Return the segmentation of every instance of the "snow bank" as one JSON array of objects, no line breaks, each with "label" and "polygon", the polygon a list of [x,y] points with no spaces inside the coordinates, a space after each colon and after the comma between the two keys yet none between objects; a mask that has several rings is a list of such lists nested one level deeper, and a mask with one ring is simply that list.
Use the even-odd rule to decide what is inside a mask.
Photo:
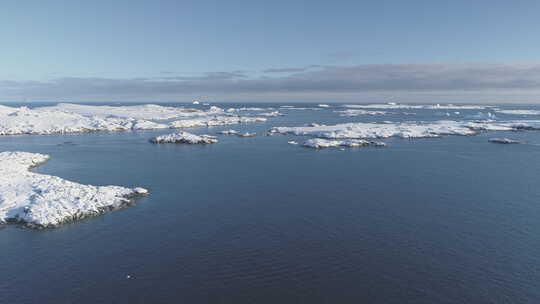
[{"label": "snow bank", "polygon": [[359,139],[339,140],[331,140],[316,138],[310,139],[304,142],[303,146],[316,149],[334,147],[352,147],[373,146],[382,147],[387,145],[385,143],[381,142],[368,141]]},{"label": "snow bank", "polygon": [[153,143],[176,143],[197,144],[211,144],[219,142],[216,137],[208,135],[197,135],[186,132],[175,133],[166,135],[158,136],[149,140]]},{"label": "snow bank", "polygon": [[148,194],[148,190],[141,188],[127,188],[116,186],[100,186],[84,185],[69,181],[53,176],[29,172],[29,168],[42,164],[49,159],[49,155],[21,152],[1,152],[0,157],[0,223],[20,223],[30,227],[39,228],[53,227],[64,223],[91,216],[99,215],[111,210],[123,207],[133,203],[133,197]]}]

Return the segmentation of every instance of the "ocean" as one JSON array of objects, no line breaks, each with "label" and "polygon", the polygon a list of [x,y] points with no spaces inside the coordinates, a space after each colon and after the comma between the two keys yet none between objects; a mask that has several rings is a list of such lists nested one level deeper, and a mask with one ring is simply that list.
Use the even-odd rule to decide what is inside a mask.
[{"label": "ocean", "polygon": [[[540,303],[540,131],[509,131],[483,132],[475,136],[443,136],[439,138],[406,139],[398,138],[381,139],[388,147],[312,149],[286,143],[292,140],[301,142],[309,137],[289,135],[264,136],[274,126],[300,126],[308,123],[333,124],[348,122],[471,120],[483,118],[489,110],[439,110],[427,109],[393,110],[387,115],[339,116],[333,104],[328,108],[299,104],[316,110],[281,110],[288,115],[270,118],[266,123],[187,129],[191,133],[216,135],[217,131],[231,129],[258,133],[256,137],[219,136],[219,143],[211,145],[151,144],[148,138],[172,132],[163,130],[67,135],[38,135],[0,136],[0,151],[22,151],[49,154],[52,160],[33,170],[85,184],[146,187],[151,195],[138,199],[134,206],[50,229],[36,230],[10,225],[0,226],[0,303],[406,303]],[[494,144],[487,140],[494,137],[509,137],[523,143],[513,145]],[[224,104],[219,107],[280,107],[272,104]],[[507,106],[513,109],[540,109],[536,106]],[[511,119],[540,119],[536,116],[517,116]]]}]

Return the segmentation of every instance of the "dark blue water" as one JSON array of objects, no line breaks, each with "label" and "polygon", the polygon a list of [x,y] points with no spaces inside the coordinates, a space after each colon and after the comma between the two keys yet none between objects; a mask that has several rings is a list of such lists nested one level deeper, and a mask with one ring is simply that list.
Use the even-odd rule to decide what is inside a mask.
[{"label": "dark blue water", "polygon": [[[24,136],[0,137],[0,151],[11,150],[46,153],[53,159],[36,170],[87,184],[149,187],[152,193],[132,207],[50,230],[37,231],[8,226],[0,229],[0,303],[470,303],[540,303],[540,145],[540,132],[506,132],[488,133],[473,137],[450,137],[412,140],[390,139],[388,148],[332,149],[317,151],[287,144],[288,140],[302,140],[297,137],[279,136],[244,138],[222,136],[218,144],[205,146],[148,144],[149,137],[171,132],[156,131],[56,136]],[[288,116],[269,119],[268,123],[231,126],[239,130],[262,133],[272,126],[300,125],[311,122],[328,123],[351,121],[443,119],[446,111],[406,110],[418,113],[417,117],[394,116],[342,118],[330,110],[317,111],[287,111]],[[522,145],[500,145],[489,143],[488,138],[505,136],[529,142]],[[229,127],[192,129],[194,133],[212,133]],[[462,115],[472,115],[479,111],[470,111]]]}]

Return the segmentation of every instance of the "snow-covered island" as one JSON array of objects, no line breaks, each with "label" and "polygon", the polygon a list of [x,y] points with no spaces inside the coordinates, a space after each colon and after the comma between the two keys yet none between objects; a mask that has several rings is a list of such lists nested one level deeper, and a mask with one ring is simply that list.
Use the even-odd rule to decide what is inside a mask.
[{"label": "snow-covered island", "polygon": [[218,107],[211,107],[206,110],[178,107],[169,107],[157,105],[115,106],[102,106],[71,104],[62,103],[54,106],[33,108],[0,106],[0,135],[45,134],[104,132],[159,129],[167,129],[216,126],[257,122],[266,122],[266,118],[260,117],[240,116],[229,113]]},{"label": "snow-covered island", "polygon": [[382,142],[368,141],[359,139],[337,140],[331,140],[325,139],[315,138],[313,139],[309,139],[303,143],[303,146],[306,147],[318,149],[324,148],[337,147],[357,147],[370,146],[383,147],[387,145]]},{"label": "snow-covered island", "polygon": [[540,121],[508,121],[504,122],[494,121],[480,121],[476,122],[464,121],[456,121],[444,120],[446,121],[424,122],[413,122],[395,123],[391,122],[383,123],[348,123],[333,125],[328,125],[311,124],[307,126],[295,127],[277,127],[271,128],[268,132],[269,135],[276,134],[290,134],[300,136],[309,136],[330,139],[359,139],[382,138],[396,137],[405,138],[426,138],[439,137],[445,135],[455,135],[470,136],[475,135],[482,131],[506,131],[529,130],[540,130]]},{"label": "snow-covered island", "polygon": [[196,144],[210,144],[217,143],[218,139],[214,136],[206,135],[197,135],[186,132],[181,132],[159,136],[150,139],[150,142],[158,144],[165,143],[175,143]]},{"label": "snow-covered island", "polygon": [[30,172],[29,169],[44,163],[49,159],[49,155],[23,152],[1,152],[0,157],[0,224],[14,223],[33,228],[48,228],[87,217],[99,215],[108,211],[124,207],[133,203],[135,197],[147,194],[148,190],[141,188],[128,188],[117,186],[99,186],[85,185],[65,180],[58,177]]}]

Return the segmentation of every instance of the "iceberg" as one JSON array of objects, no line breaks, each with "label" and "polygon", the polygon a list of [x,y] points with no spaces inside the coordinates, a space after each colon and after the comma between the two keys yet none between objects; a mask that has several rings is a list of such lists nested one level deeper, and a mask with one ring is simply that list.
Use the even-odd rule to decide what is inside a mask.
[{"label": "iceberg", "polygon": [[49,155],[23,152],[0,152],[0,223],[17,223],[33,228],[48,228],[87,217],[99,215],[108,211],[124,207],[133,203],[135,197],[148,194],[148,190],[141,188],[128,188],[117,186],[99,186],[85,185],[65,180],[59,177],[31,172],[28,170],[49,160]]},{"label": "iceberg", "polygon": [[165,143],[175,143],[196,144],[211,144],[219,142],[216,137],[208,135],[197,135],[186,132],[180,132],[178,133],[174,133],[155,137],[150,139],[150,142],[158,144]]}]

